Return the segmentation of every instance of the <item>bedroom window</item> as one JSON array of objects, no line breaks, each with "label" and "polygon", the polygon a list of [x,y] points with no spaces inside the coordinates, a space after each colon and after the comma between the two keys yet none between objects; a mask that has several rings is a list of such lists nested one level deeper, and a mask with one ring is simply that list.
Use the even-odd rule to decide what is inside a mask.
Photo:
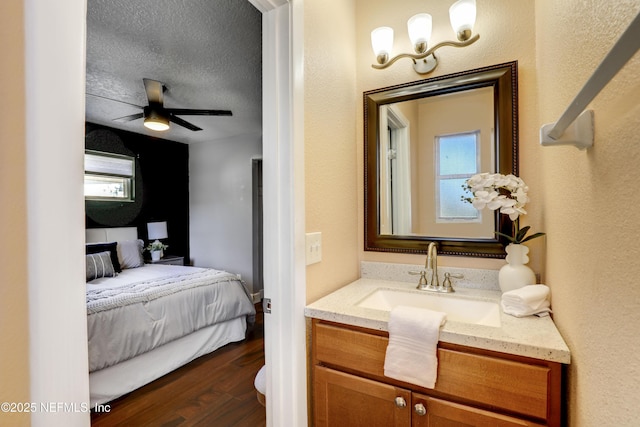
[{"label": "bedroom window", "polygon": [[134,181],[135,159],[129,156],[93,151],[85,151],[84,195],[86,200],[113,201],[134,201]]}]

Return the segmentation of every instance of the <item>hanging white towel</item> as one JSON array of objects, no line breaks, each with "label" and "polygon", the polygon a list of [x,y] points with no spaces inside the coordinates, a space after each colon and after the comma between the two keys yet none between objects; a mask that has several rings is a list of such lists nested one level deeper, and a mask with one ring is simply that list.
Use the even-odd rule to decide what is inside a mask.
[{"label": "hanging white towel", "polygon": [[504,312],[517,317],[523,317],[532,315],[545,316],[550,312],[549,289],[546,285],[539,284],[537,285],[528,285],[521,288],[506,292],[502,295],[501,304]]},{"label": "hanging white towel", "polygon": [[385,376],[429,388],[434,388],[437,376],[437,348],[440,327],[446,322],[446,313],[413,307],[403,306],[398,306],[391,311],[388,325],[389,335],[389,342],[386,352],[384,367]]}]

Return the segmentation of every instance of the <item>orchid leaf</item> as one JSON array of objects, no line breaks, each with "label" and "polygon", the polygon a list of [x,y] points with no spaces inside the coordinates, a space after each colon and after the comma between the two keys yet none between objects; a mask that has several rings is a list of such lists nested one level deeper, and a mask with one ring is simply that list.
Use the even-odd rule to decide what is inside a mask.
[{"label": "orchid leaf", "polygon": [[525,226],[517,232],[515,239],[518,241],[522,241],[522,240],[526,235],[530,228],[530,226]]},{"label": "orchid leaf", "polygon": [[497,232],[493,232],[497,235],[505,238],[511,242],[513,243],[517,243],[516,242],[513,236],[509,235],[499,232],[495,231]]},{"label": "orchid leaf", "polygon": [[523,240],[521,240],[521,243],[523,243],[525,242],[541,236],[545,235],[545,233],[539,232],[527,237]]}]

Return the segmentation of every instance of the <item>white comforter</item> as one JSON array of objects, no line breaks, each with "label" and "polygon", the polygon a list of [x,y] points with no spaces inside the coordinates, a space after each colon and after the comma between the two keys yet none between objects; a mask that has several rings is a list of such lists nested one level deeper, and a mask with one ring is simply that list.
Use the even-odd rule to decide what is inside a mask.
[{"label": "white comforter", "polygon": [[98,279],[87,283],[87,299],[90,372],[102,369],[146,352],[154,348],[207,326],[242,316],[255,316],[255,309],[243,284],[236,276],[219,270],[167,265],[147,265],[139,268],[125,270],[116,277]]}]

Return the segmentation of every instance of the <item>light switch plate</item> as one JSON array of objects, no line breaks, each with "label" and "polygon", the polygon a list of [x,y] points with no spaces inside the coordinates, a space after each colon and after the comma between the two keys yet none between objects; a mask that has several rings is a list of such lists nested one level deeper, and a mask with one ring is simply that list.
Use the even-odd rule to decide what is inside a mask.
[{"label": "light switch plate", "polygon": [[322,245],[321,232],[315,232],[311,233],[306,233],[306,265],[314,264],[320,262],[322,259]]}]

